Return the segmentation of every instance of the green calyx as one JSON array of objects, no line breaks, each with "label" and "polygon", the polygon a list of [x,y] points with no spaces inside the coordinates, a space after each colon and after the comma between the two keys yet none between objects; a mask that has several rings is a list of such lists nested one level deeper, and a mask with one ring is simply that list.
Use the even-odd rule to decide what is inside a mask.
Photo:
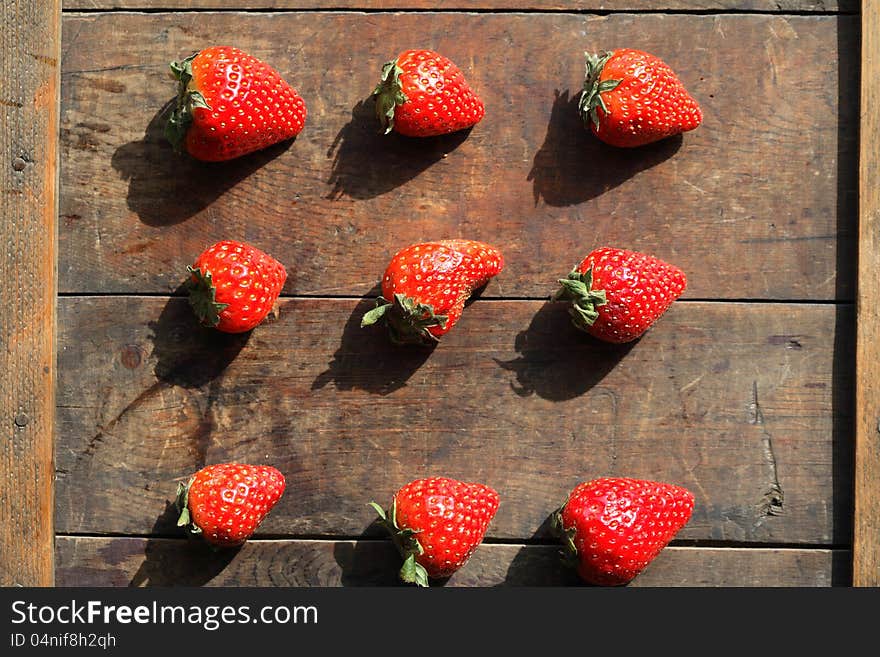
[{"label": "green calyx", "polygon": [[588,126],[591,122],[595,129],[599,130],[599,121],[598,108],[601,108],[606,115],[608,111],[601,94],[614,90],[622,80],[611,80],[599,81],[602,70],[613,53],[608,51],[596,54],[586,53],[586,70],[584,87],[580,97],[578,108],[583,120]]},{"label": "green calyx", "polygon": [[187,531],[190,535],[199,536],[202,532],[201,528],[194,524],[188,506],[188,500],[189,484],[185,484],[181,482],[178,486],[176,501],[176,507],[179,514],[177,525],[179,527],[185,527]]},{"label": "green calyx", "polygon": [[380,122],[384,134],[391,132],[394,126],[394,116],[396,106],[407,102],[408,98],[402,89],[400,78],[402,71],[395,61],[388,61],[383,66],[380,81],[372,93],[375,100],[376,115]]},{"label": "green calyx", "polygon": [[423,587],[429,587],[429,579],[426,569],[416,561],[416,557],[424,553],[424,550],[416,538],[417,531],[406,528],[402,529],[397,525],[396,514],[396,503],[393,502],[389,514],[380,505],[374,502],[370,502],[370,506],[375,510],[379,517],[379,522],[389,533],[395,546],[404,560],[399,575],[403,582]]},{"label": "green calyx", "polygon": [[202,273],[200,269],[187,266],[187,270],[190,275],[187,285],[189,292],[189,303],[196,315],[203,324],[214,327],[220,323],[220,314],[229,304],[216,302],[216,289],[212,281],[211,272]]},{"label": "green calyx", "polygon": [[365,313],[361,321],[361,327],[366,327],[384,319],[389,329],[391,340],[396,344],[410,344],[431,345],[439,342],[438,338],[431,333],[429,329],[436,326],[444,329],[449,318],[444,315],[436,315],[433,308],[430,304],[424,304],[402,294],[395,294],[391,302],[383,297],[377,299],[375,308]]},{"label": "green calyx", "polygon": [[569,313],[575,326],[580,330],[587,331],[595,322],[599,315],[597,308],[607,303],[605,290],[592,290],[593,281],[592,266],[587,271],[582,274],[576,269],[569,273],[567,279],[559,279],[560,287],[552,298],[553,301],[567,301],[571,302]]},{"label": "green calyx", "polygon": [[551,524],[550,529],[553,536],[562,543],[561,559],[566,567],[576,568],[578,565],[578,554],[575,542],[576,533],[576,529],[573,527],[566,529],[562,518],[563,506],[553,513],[551,517]]},{"label": "green calyx", "polygon": [[178,92],[176,102],[165,127],[165,135],[177,153],[181,152],[184,140],[188,129],[193,120],[193,109],[198,108],[211,109],[201,92],[189,87],[192,77],[192,62],[199,53],[197,52],[179,62],[171,62],[170,67],[172,75],[178,82]]}]

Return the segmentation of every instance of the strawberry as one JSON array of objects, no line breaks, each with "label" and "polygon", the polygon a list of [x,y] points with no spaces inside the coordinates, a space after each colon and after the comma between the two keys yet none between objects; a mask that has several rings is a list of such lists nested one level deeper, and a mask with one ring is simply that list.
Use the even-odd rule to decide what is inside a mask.
[{"label": "strawberry", "polygon": [[304,101],[290,85],[269,65],[235,47],[213,46],[200,51],[179,62],[171,62],[171,70],[178,83],[178,97],[165,129],[165,135],[179,153],[184,148],[194,158],[205,161],[224,161],[239,157],[294,137],[303,129],[307,113]]},{"label": "strawberry", "polygon": [[633,341],[647,331],[685,290],[687,283],[684,271],[651,255],[617,248],[603,247],[593,251],[564,279],[557,281],[562,285],[552,299],[571,301],[570,313],[576,327],[604,341],[617,343]]},{"label": "strawberry", "polygon": [[212,245],[202,252],[193,266],[186,267],[190,277],[188,281],[190,305],[202,323],[228,333],[239,333],[251,330],[260,323],[274,306],[288,275],[283,265],[271,256],[248,244],[230,240],[225,240]]},{"label": "strawberry", "polygon": [[596,136],[610,145],[621,147],[636,147],[696,128],[702,123],[702,112],[697,102],[689,94],[671,68],[656,56],[634,49],[618,49],[613,51],[587,55],[586,76],[579,107],[582,118]]},{"label": "strawberry", "polygon": [[401,581],[427,587],[431,578],[445,578],[450,576],[467,562],[482,540],[500,502],[499,495],[494,489],[479,483],[468,483],[445,477],[431,477],[412,481],[401,488],[394,494],[388,513],[373,501],[371,505],[378,514],[380,522],[389,532],[404,561],[400,574]]},{"label": "strawberry", "polygon": [[395,59],[384,64],[380,82],[373,92],[376,103],[376,112],[385,134],[394,130],[403,136],[424,137],[453,133],[473,126],[483,118],[485,111],[483,102],[470,87],[460,69],[449,59],[435,52],[421,49],[404,51]]},{"label": "strawberry", "polygon": [[461,316],[465,303],[473,291],[481,287],[502,270],[504,263],[503,255],[493,246],[470,240],[456,239],[416,244],[400,250],[392,258],[382,278],[382,295],[377,301],[377,307],[364,315],[360,326],[371,325],[384,318],[393,342],[400,344],[432,344],[451,329]]},{"label": "strawberry", "polygon": [[693,511],[694,497],[687,489],[672,484],[629,478],[604,477],[578,484],[569,495],[567,501],[553,516],[553,530],[563,540],[565,561],[576,569],[581,578],[589,583],[604,586],[624,585],[635,578],[660,552],[689,520]]},{"label": "strawberry", "polygon": [[234,463],[225,463],[205,467],[191,476],[188,483],[179,485],[177,496],[177,506],[179,513],[178,526],[187,526],[190,533],[201,536],[210,544],[217,547],[228,547],[241,545],[251,536],[283,494],[285,487],[285,478],[276,468],[263,465],[259,466]]}]

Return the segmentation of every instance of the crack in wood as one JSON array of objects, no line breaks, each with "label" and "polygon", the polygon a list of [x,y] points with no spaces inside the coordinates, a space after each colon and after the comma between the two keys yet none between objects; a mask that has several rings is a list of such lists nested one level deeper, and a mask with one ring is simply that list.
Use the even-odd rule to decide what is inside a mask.
[{"label": "crack in wood", "polygon": [[759,403],[757,381],[753,381],[752,394],[752,399],[749,405],[749,424],[761,426],[762,450],[763,460],[768,470],[769,485],[757,506],[758,514],[752,529],[756,529],[762,525],[765,518],[783,514],[784,493],[779,482],[777,461],[771,435],[766,429],[764,415]]}]

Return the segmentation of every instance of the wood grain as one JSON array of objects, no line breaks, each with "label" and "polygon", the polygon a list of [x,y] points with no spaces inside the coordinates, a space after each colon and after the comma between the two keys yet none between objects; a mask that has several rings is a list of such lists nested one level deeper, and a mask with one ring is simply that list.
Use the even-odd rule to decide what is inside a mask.
[{"label": "wood grain", "polygon": [[[212,552],[196,541],[134,538],[91,538],[63,536],[57,540],[58,586],[245,586],[280,587],[397,586],[396,574],[401,561],[391,542],[384,540],[355,541],[273,540],[250,541],[237,551]],[[675,586],[824,587],[848,584],[850,552],[842,550],[815,549],[719,548],[667,547],[629,586]],[[558,548],[551,545],[514,545],[482,544],[463,568],[445,582],[433,583],[456,587],[525,586],[579,586],[578,577],[560,564]]]},{"label": "wood grain", "polygon": [[880,101],[880,2],[870,1],[863,3],[862,22],[862,66],[860,184],[859,276],[857,304],[857,349],[856,404],[858,419],[855,428],[855,528],[853,550],[853,581],[856,586],[880,586],[880,489],[880,398],[876,384],[880,378],[880,313],[876,307],[880,291],[876,273],[880,264],[880,239],[877,234],[880,223],[880,191],[877,171],[880,164],[880,124],[875,109]]},{"label": "wood grain", "polygon": [[278,320],[258,327],[251,335],[232,337],[197,327],[184,298],[105,297],[60,299],[60,329],[56,522],[60,533],[176,535],[173,495],[177,483],[205,464],[229,460],[272,463],[287,475],[289,490],[261,528],[263,535],[285,537],[355,537],[371,530],[370,500],[387,503],[395,489],[414,478],[435,472],[486,483],[498,489],[503,501],[489,532],[490,537],[521,540],[547,536],[546,519],[576,482],[606,473],[666,480],[689,487],[697,497],[697,509],[682,538],[756,544],[848,545],[851,529],[851,372],[840,364],[853,357],[851,306],[678,302],[639,343],[618,349],[598,342],[572,329],[564,306],[531,301],[476,301],[435,350],[393,348],[380,328],[362,329],[358,325],[371,300],[285,299]]},{"label": "wood grain", "polygon": [[[806,11],[811,12],[858,11],[858,0],[650,0],[646,2],[635,0],[575,0],[566,2],[559,0],[459,0],[442,3],[446,10],[477,10],[512,11],[535,10],[575,12],[584,11],[698,11],[752,10],[778,12]],[[159,10],[164,9],[223,9],[234,10],[251,8],[296,10],[329,8],[336,9],[344,8],[378,10],[421,9],[436,10],[439,4],[430,0],[161,0],[157,2],[146,0],[64,0],[64,10],[141,9]]]},{"label": "wood grain", "polygon": [[[415,241],[464,235],[498,245],[509,263],[487,296],[542,298],[551,282],[597,245],[609,244],[649,251],[681,266],[689,275],[689,299],[853,300],[857,171],[857,17],[750,15],[405,14],[333,12],[237,13],[174,13],[66,15],[63,72],[63,170],[60,269],[63,293],[166,293],[174,290],[184,269],[207,244],[227,236],[245,239],[271,250],[292,272],[285,293],[303,295],[366,295],[396,250]],[[306,99],[311,115],[297,140],[229,165],[209,166],[173,156],[161,133],[162,106],[174,95],[166,62],[234,34],[238,45],[275,64]],[[582,128],[574,108],[583,73],[582,50],[635,42],[669,61],[704,107],[705,125],[683,137],[632,152],[605,148]],[[416,42],[436,47],[459,63],[488,106],[487,118],[467,134],[427,141],[379,137],[367,99],[382,62]],[[339,34],[348,35],[340,53]]]},{"label": "wood grain", "polygon": [[45,586],[53,584],[53,467],[55,319],[59,101],[60,93],[60,3],[55,1],[11,0],[0,8],[0,102],[4,119],[0,128],[0,163],[4,172],[0,200],[0,241],[3,245],[0,262],[0,366],[0,420],[4,429],[0,446],[0,584],[4,586]]}]

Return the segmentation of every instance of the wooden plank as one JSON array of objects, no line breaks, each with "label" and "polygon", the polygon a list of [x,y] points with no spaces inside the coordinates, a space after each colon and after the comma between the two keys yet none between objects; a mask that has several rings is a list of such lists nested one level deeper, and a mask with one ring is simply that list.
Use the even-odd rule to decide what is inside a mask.
[{"label": "wooden plank", "polygon": [[[238,551],[212,552],[196,542],[183,540],[131,538],[92,538],[63,536],[57,540],[58,586],[260,586],[264,587],[345,586],[396,586],[400,559],[392,544],[386,540],[334,541],[295,541],[269,540],[251,541]],[[824,587],[848,584],[850,552],[829,549],[699,548],[668,546],[629,586],[675,586]],[[468,587],[507,586],[568,586],[581,584],[574,573],[560,565],[557,546],[549,545],[518,545],[482,544],[463,568],[445,582],[445,586]]]},{"label": "wooden plank", "polygon": [[0,8],[0,98],[3,120],[0,130],[0,160],[4,173],[0,198],[0,243],[4,244],[0,258],[0,368],[0,416],[4,429],[0,452],[0,586],[45,586],[53,584],[53,463],[55,320],[56,271],[55,267],[58,199],[58,140],[60,84],[60,3],[55,1],[11,0]]},{"label": "wooden plank", "polygon": [[[579,11],[703,11],[748,10],[778,12],[782,13],[795,11],[817,12],[858,11],[858,0],[651,0],[644,2],[633,0],[575,0],[566,2],[559,0],[459,0],[443,3],[445,10],[477,10],[514,11],[533,10],[574,12]],[[151,10],[176,9],[220,9],[235,10],[252,8],[257,9],[295,10],[310,9],[359,9],[382,10],[422,9],[433,10],[438,9],[438,3],[427,0],[164,0],[157,2],[146,0],[64,0],[64,10],[147,9]]]},{"label": "wooden plank", "polygon": [[[394,490],[408,480],[431,473],[484,481],[501,492],[502,504],[489,532],[493,538],[524,539],[547,536],[545,520],[576,482],[607,474],[663,479],[688,486],[697,496],[696,512],[681,538],[759,544],[848,545],[851,535],[851,371],[853,319],[851,306],[678,302],[641,341],[624,349],[598,343],[571,328],[564,306],[533,301],[476,301],[434,351],[393,348],[380,329],[360,329],[359,320],[373,302],[354,299],[285,299],[278,320],[237,338],[197,328],[184,298],[101,297],[60,299],[57,524],[59,533],[177,534],[171,503],[177,482],[204,464],[228,460],[272,463],[288,476],[289,490],[260,530],[270,537],[358,536],[374,519],[368,501],[387,502]],[[782,507],[773,502],[776,489],[782,489]]]},{"label": "wooden plank", "polygon": [[880,262],[880,193],[877,170],[880,165],[880,122],[874,110],[880,100],[880,2],[869,1],[862,4],[862,66],[860,180],[859,278],[857,304],[857,351],[856,404],[858,420],[855,427],[855,517],[853,579],[856,586],[880,586],[880,480],[880,398],[877,391],[877,382],[880,377],[880,315],[876,303],[880,289],[875,273]]},{"label": "wooden plank", "polygon": [[[857,134],[856,108],[858,20],[854,16],[477,14],[231,13],[67,15],[64,22],[61,290],[68,293],[168,293],[178,286],[183,270],[206,245],[223,237],[239,237],[269,248],[292,271],[285,292],[304,295],[364,295],[373,287],[396,248],[427,239],[461,235],[496,243],[507,255],[507,267],[487,295],[544,298],[550,285],[590,249],[605,243],[649,251],[679,264],[689,275],[688,297],[698,299],[852,300],[854,295]],[[235,163],[211,167],[174,157],[161,134],[162,107],[173,94],[166,61],[233,34],[239,46],[274,63],[304,95],[311,111],[305,130],[294,142]],[[633,43],[667,58],[705,108],[705,125],[684,137],[633,152],[603,147],[584,130],[573,107],[583,74],[583,49]],[[382,62],[415,42],[433,45],[460,63],[489,106],[487,118],[468,134],[429,142],[378,137],[367,98]],[[338,34],[346,34],[346,51],[339,56]],[[467,44],[486,43],[475,53]]]}]

